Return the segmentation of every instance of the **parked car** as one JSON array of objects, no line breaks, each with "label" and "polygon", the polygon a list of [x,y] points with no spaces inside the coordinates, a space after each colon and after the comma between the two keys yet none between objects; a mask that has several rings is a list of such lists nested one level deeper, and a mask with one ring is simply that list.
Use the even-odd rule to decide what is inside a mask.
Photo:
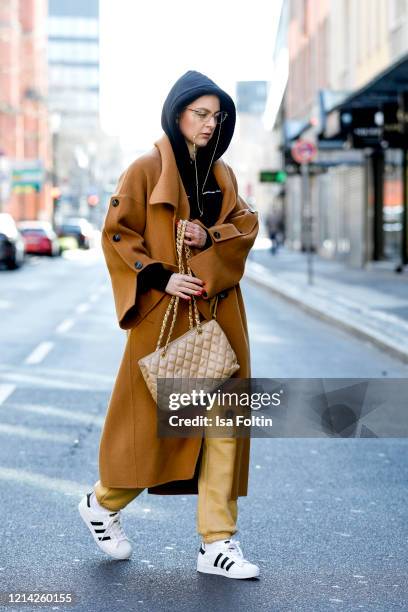
[{"label": "parked car", "polygon": [[66,237],[70,236],[75,237],[80,248],[88,249],[93,246],[94,230],[93,226],[87,219],[78,217],[79,218],[67,218],[57,227],[57,233],[59,237]]},{"label": "parked car", "polygon": [[47,255],[53,257],[61,254],[61,249],[57,235],[53,229],[51,223],[47,221],[33,220],[26,220],[18,223],[18,228],[23,236],[25,243],[25,247],[26,253]]},{"label": "parked car", "polygon": [[25,255],[25,245],[24,240],[18,229],[13,217],[8,213],[0,213],[0,262],[4,262],[8,269],[15,269],[19,267],[24,263]]}]

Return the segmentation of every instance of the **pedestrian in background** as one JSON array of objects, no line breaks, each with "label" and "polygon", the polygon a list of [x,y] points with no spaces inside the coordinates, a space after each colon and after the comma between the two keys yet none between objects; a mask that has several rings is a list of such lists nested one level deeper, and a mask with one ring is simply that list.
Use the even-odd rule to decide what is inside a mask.
[{"label": "pedestrian in background", "polygon": [[281,211],[276,210],[273,208],[268,211],[265,222],[267,228],[269,237],[271,242],[271,247],[270,247],[272,254],[276,254],[279,246],[283,243],[284,229],[283,216]]},{"label": "pedestrian in background", "polygon": [[[111,280],[119,326],[128,331],[124,353],[110,400],[99,449],[99,479],[79,503],[79,511],[100,549],[116,559],[130,558],[132,546],[121,525],[120,511],[146,488],[150,494],[198,494],[197,529],[201,537],[197,563],[197,571],[235,578],[259,576],[259,567],[245,560],[238,541],[232,537],[237,531],[238,496],[247,496],[250,438],[191,437],[187,438],[158,438],[156,407],[140,371],[137,360],[155,350],[165,312],[172,296],[179,296],[180,302],[172,340],[188,331],[188,302],[195,294],[201,319],[211,319],[211,301],[218,295],[217,319],[236,354],[240,368],[233,376],[241,378],[250,378],[249,341],[244,304],[239,284],[244,272],[245,261],[258,233],[258,216],[238,194],[236,177],[230,166],[220,159],[229,146],[235,129],[236,111],[232,98],[206,76],[196,71],[187,71],[172,87],[163,106],[161,123],[164,133],[151,150],[135,160],[121,176],[107,211],[102,232],[102,246]],[[178,219],[189,219],[184,238],[192,253],[188,262],[194,276],[179,274],[175,242]]]}]

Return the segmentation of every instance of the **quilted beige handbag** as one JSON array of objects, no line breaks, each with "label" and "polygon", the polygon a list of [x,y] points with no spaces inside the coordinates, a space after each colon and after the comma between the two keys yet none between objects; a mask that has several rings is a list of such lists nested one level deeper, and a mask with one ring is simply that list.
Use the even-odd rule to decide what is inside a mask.
[{"label": "quilted beige handbag", "polygon": [[[201,388],[206,392],[211,392],[234,374],[240,367],[234,351],[221,327],[216,320],[216,309],[218,301],[218,295],[213,299],[211,305],[211,320],[201,323],[195,297],[193,294],[189,303],[189,330],[170,343],[170,338],[175,324],[180,296],[172,296],[163,319],[156,350],[138,361],[142,374],[155,402],[158,403],[158,388],[157,379],[166,379],[165,383],[161,389],[167,397],[171,390],[177,387],[178,391],[191,391],[194,387],[198,392]],[[187,262],[185,267],[183,259],[184,253],[186,258],[190,257],[190,249],[184,242],[184,236],[187,220],[180,220],[177,230],[177,250],[179,270],[181,274],[192,274]],[[171,325],[164,347],[160,348],[168,319],[173,309],[173,315]],[[193,322],[194,311],[195,327]]]}]

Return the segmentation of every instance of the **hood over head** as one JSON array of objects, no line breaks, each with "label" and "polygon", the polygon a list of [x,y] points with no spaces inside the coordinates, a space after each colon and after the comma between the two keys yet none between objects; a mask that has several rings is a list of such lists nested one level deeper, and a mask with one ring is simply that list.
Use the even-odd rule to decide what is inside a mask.
[{"label": "hood over head", "polygon": [[169,92],[163,106],[161,118],[161,124],[171,143],[179,170],[182,177],[189,171],[191,165],[188,147],[176,121],[177,114],[190,103],[201,96],[211,94],[218,96],[220,103],[220,110],[225,110],[228,114],[227,118],[221,123],[216,125],[212,136],[207,145],[203,147],[197,147],[196,162],[200,186],[202,187],[210,165],[222,156],[229,146],[234,132],[236,120],[236,109],[232,98],[213,81],[202,73],[190,69],[176,81]]}]

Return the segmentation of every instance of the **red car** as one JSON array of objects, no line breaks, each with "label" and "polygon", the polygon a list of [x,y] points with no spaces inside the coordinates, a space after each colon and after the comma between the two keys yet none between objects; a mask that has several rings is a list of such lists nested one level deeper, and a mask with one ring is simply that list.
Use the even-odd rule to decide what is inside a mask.
[{"label": "red car", "polygon": [[52,227],[51,223],[46,221],[29,220],[31,221],[22,221],[18,223],[18,228],[24,239],[26,253],[37,254],[42,254],[50,256],[56,256],[61,254],[61,248],[57,236]]}]

